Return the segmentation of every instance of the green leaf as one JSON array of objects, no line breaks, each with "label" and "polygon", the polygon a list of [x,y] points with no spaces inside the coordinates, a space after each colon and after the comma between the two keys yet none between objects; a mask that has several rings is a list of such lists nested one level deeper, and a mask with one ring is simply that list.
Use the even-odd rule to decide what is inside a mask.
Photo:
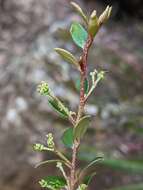
[{"label": "green leaf", "polygon": [[73,23],[70,30],[71,35],[73,40],[76,44],[77,45],[82,48],[84,48],[84,46],[87,40],[88,36],[88,34],[84,28],[78,23]]},{"label": "green leaf", "polygon": [[73,2],[71,2],[71,4],[80,16],[82,17],[86,24],[88,24],[88,18],[87,17],[81,8],[77,3]]},{"label": "green leaf", "polygon": [[55,48],[55,50],[65,61],[75,65],[79,70],[79,64],[77,59],[69,52],[68,51],[61,48]]},{"label": "green leaf", "polygon": [[70,114],[68,109],[62,104],[62,102],[55,97],[53,97],[49,96],[48,101],[52,108],[54,108],[55,111],[59,113],[62,117],[67,118],[68,118]]},{"label": "green leaf", "polygon": [[65,146],[69,148],[72,148],[73,142],[73,128],[69,128],[65,130],[62,137],[62,141]]},{"label": "green leaf", "polygon": [[84,116],[84,117],[80,119],[77,125],[75,126],[73,134],[74,134],[74,139],[76,139],[80,140],[84,135],[88,127],[91,120],[91,116]]},{"label": "green leaf", "polygon": [[89,176],[85,176],[85,177],[83,181],[86,185],[89,185],[92,179],[96,174],[96,172],[95,172],[90,175]]},{"label": "green leaf", "polygon": [[39,183],[41,186],[41,187],[50,189],[51,190],[59,190],[65,187],[66,185],[66,180],[64,178],[57,176],[49,176],[39,181]]},{"label": "green leaf", "polygon": [[[84,90],[85,94],[87,94],[89,90],[89,83],[87,78],[86,77],[84,84]],[[79,92],[80,90],[80,80],[79,78],[76,82],[76,88]]]}]

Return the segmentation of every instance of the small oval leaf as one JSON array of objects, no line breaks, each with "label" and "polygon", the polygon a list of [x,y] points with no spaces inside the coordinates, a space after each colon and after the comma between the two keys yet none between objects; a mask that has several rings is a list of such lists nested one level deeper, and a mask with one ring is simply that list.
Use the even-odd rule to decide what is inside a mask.
[{"label": "small oval leaf", "polygon": [[65,130],[62,137],[62,141],[65,146],[69,148],[72,148],[73,142],[73,128],[69,128]]},{"label": "small oval leaf", "polygon": [[[84,84],[84,90],[85,94],[87,94],[89,90],[89,83],[87,78],[86,77]],[[80,79],[77,79],[76,84],[75,85],[77,90],[80,91]]]},{"label": "small oval leaf", "polygon": [[47,176],[49,177],[45,177],[45,178],[40,180],[39,183],[41,186],[41,187],[46,188],[52,190],[60,190],[66,186],[66,180],[64,178],[57,176]]},{"label": "small oval leaf", "polygon": [[84,48],[84,46],[87,40],[88,36],[88,34],[86,30],[78,23],[73,23],[70,30],[71,35],[73,40],[76,44],[77,45],[82,48]]},{"label": "small oval leaf", "polygon": [[88,24],[88,18],[87,17],[81,8],[77,3],[73,2],[71,2],[71,4],[80,16],[82,17],[86,24]]},{"label": "small oval leaf", "polygon": [[55,48],[55,50],[65,61],[75,65],[79,70],[79,64],[77,59],[69,52],[68,51],[61,48]]},{"label": "small oval leaf", "polygon": [[55,97],[53,97],[49,96],[48,101],[51,106],[52,107],[53,107],[55,111],[59,113],[62,117],[67,118],[69,117],[70,113],[68,109],[62,104],[62,102]]},{"label": "small oval leaf", "polygon": [[75,126],[73,134],[74,135],[74,139],[76,139],[80,140],[84,135],[89,125],[91,120],[91,116],[83,116],[85,117],[81,118],[77,125]]}]

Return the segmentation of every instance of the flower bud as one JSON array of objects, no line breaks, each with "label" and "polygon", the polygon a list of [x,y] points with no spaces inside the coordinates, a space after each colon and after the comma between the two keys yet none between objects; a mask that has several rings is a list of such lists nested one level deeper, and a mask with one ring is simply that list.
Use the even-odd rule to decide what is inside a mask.
[{"label": "flower bud", "polygon": [[43,179],[42,178],[39,182],[39,183],[43,189],[44,188],[47,187],[47,182]]},{"label": "flower bud", "polygon": [[87,189],[87,185],[86,184],[83,184],[79,185],[79,186],[77,190],[86,190]]},{"label": "flower bud", "polygon": [[44,150],[44,145],[38,143],[33,146],[33,147],[35,151],[40,151]]},{"label": "flower bud", "polygon": [[48,83],[47,83],[43,81],[42,80],[41,84],[38,85],[37,91],[42,95],[49,95],[49,88]]},{"label": "flower bud", "polygon": [[62,168],[62,163],[61,162],[57,162],[56,168],[57,167],[58,168]]},{"label": "flower bud", "polygon": [[53,142],[53,137],[52,133],[48,133],[50,134],[46,135],[47,137],[47,142],[48,148],[53,149],[54,149],[55,145],[54,140]]},{"label": "flower bud", "polygon": [[104,11],[100,16],[98,20],[98,25],[100,26],[108,20],[111,14],[112,9],[113,8],[108,5]]},{"label": "flower bud", "polygon": [[100,80],[104,79],[105,75],[105,71],[100,71],[97,75],[97,79]]},{"label": "flower bud", "polygon": [[91,15],[89,20],[88,29],[89,33],[94,37],[96,34],[99,28],[98,23],[98,19],[96,14],[96,10],[94,10]]}]

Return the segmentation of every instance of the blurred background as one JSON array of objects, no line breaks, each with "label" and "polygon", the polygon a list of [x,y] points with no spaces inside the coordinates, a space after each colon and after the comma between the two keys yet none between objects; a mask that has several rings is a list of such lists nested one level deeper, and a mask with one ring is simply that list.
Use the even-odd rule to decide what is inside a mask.
[{"label": "blurred background", "polygon": [[[42,177],[56,173],[50,166],[34,169],[35,164],[52,156],[48,154],[37,153],[33,151],[32,144],[36,142],[45,142],[45,135],[49,132],[53,132],[58,143],[63,131],[70,124],[57,116],[48,105],[47,99],[39,95],[36,91],[36,87],[42,80],[47,81],[57,96],[59,96],[72,110],[76,110],[78,103],[78,93],[75,87],[75,82],[78,77],[78,72],[68,64],[63,62],[53,49],[55,47],[61,47],[67,49],[79,57],[81,51],[74,44],[70,37],[69,30],[71,22],[74,20],[80,21],[79,17],[73,11],[68,0],[0,0],[0,190],[39,190],[38,180]],[[99,16],[107,4],[113,5],[113,11],[112,18],[100,31],[90,52],[89,63],[89,71],[96,69],[107,70],[106,79],[97,88],[95,92],[89,100],[86,107],[86,113],[95,116],[83,142],[79,156],[80,160],[79,167],[99,155],[104,154],[105,160],[94,168],[97,172],[90,186],[90,190],[143,190],[143,83],[143,20],[143,0],[79,0],[78,3],[88,12],[94,9],[98,10]],[[63,147],[61,141],[59,146]]]}]

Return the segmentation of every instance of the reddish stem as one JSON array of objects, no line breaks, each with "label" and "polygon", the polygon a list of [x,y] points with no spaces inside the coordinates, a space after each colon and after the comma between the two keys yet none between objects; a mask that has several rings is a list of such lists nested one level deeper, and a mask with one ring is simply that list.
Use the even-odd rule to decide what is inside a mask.
[{"label": "reddish stem", "polygon": [[[87,61],[89,49],[92,44],[93,40],[92,36],[89,35],[85,45],[83,51],[82,57],[80,61],[81,74],[80,87],[80,98],[78,112],[76,121],[76,125],[78,123],[83,113],[85,104],[84,87],[85,80],[87,76]],[[76,164],[78,148],[80,144],[80,142],[76,140],[75,139],[73,146],[72,161],[72,165],[70,179],[70,190],[74,190],[76,181],[75,170],[76,172]]]}]

